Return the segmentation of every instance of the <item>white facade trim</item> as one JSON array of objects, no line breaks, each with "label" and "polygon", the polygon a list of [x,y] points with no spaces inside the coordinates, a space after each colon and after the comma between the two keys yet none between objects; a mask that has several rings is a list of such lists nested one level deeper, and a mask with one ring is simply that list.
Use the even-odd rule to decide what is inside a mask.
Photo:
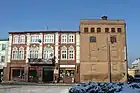
[{"label": "white facade trim", "polygon": [[78,33],[76,33],[76,63],[80,63],[80,34]]},{"label": "white facade trim", "polygon": [[28,58],[30,58],[30,33],[27,33],[26,37],[27,35],[27,42],[26,55],[26,63],[28,63]]},{"label": "white facade trim", "polygon": [[11,58],[12,54],[11,56],[11,51],[12,39],[12,35],[10,33],[9,37],[9,41],[8,48],[8,58],[7,62],[10,63]]},{"label": "white facade trim", "polygon": [[55,61],[57,64],[59,59],[58,58],[58,53],[59,49],[58,51],[59,41],[59,33],[57,31],[55,34],[55,57],[56,57]]},{"label": "white facade trim", "polygon": [[38,58],[42,58],[43,54],[42,56],[42,47],[43,37],[43,33],[40,33],[39,38],[41,41],[40,45],[39,46],[39,53]]}]

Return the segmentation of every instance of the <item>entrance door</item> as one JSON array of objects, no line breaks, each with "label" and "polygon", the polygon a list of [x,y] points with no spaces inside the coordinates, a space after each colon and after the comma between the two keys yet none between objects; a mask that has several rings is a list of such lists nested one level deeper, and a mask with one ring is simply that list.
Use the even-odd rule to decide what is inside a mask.
[{"label": "entrance door", "polygon": [[35,70],[29,70],[29,82],[37,82],[37,71]]},{"label": "entrance door", "polygon": [[49,83],[53,81],[53,69],[43,69],[43,82],[48,83]]}]

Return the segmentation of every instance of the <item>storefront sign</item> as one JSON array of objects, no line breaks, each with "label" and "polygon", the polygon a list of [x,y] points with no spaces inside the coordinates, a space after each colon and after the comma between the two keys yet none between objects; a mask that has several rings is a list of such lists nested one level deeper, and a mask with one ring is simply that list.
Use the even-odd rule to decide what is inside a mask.
[{"label": "storefront sign", "polygon": [[61,68],[64,68],[62,67],[67,68],[74,68],[76,66],[74,65],[60,65]]}]

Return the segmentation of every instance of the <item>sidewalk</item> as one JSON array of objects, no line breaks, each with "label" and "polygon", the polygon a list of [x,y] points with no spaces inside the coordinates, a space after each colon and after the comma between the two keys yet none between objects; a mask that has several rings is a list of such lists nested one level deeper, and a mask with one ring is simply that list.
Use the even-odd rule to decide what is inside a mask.
[{"label": "sidewalk", "polygon": [[31,85],[35,86],[33,85],[38,86],[72,86],[77,84],[75,83],[71,84],[61,83],[34,83],[28,82],[24,82],[10,81],[3,81],[0,85]]}]

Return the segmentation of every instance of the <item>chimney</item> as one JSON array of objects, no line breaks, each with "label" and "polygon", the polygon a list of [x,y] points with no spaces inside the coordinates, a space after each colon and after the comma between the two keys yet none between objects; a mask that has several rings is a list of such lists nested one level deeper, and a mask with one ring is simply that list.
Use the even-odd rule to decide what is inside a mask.
[{"label": "chimney", "polygon": [[100,17],[103,19],[101,20],[107,20],[107,18],[109,17],[105,16]]}]

